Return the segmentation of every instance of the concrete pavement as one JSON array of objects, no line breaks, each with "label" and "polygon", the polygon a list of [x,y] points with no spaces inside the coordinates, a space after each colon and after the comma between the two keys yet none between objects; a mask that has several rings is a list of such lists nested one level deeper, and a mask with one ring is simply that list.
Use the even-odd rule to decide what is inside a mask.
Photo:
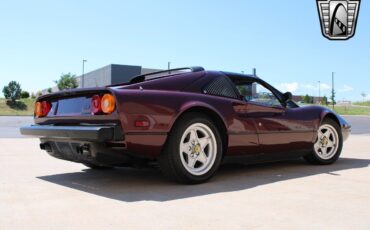
[{"label": "concrete pavement", "polygon": [[370,229],[370,159],[369,136],[353,135],[345,145],[342,158],[335,165],[325,166],[311,166],[300,160],[252,166],[224,166],[209,183],[193,186],[185,186],[172,183],[164,179],[156,169],[117,169],[109,171],[92,171],[79,164],[58,160],[50,157],[38,149],[38,141],[34,139],[0,139],[0,229],[169,229],[289,229],[350,229]]}]

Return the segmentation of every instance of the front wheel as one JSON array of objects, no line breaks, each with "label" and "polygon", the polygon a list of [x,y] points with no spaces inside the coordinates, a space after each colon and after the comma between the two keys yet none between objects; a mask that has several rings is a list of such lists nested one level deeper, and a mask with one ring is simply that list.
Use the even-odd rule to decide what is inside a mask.
[{"label": "front wheel", "polygon": [[160,167],[165,176],[166,176],[181,183],[193,184],[205,182],[212,177],[220,164],[222,156],[222,141],[218,130],[211,120],[202,114],[196,113],[187,113],[177,123],[169,135],[164,151],[159,159]]},{"label": "front wheel", "polygon": [[309,163],[325,165],[334,163],[339,157],[342,151],[343,143],[343,139],[340,127],[336,122],[330,119],[327,119],[323,121],[318,130],[317,139],[310,154],[304,157]]}]

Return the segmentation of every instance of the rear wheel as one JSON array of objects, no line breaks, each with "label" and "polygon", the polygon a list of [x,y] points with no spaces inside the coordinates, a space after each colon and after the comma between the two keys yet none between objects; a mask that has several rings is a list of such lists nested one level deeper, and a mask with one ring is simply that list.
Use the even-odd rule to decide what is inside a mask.
[{"label": "rear wheel", "polygon": [[222,155],[222,141],[218,130],[209,118],[199,113],[187,113],[178,121],[169,135],[164,151],[159,160],[161,170],[165,176],[182,183],[194,184],[204,182],[211,178],[219,166]]},{"label": "rear wheel", "polygon": [[313,147],[312,153],[304,157],[309,163],[325,165],[334,163],[339,157],[341,153],[343,145],[343,139],[340,127],[336,122],[330,119],[325,119],[320,126],[318,130],[317,139]]}]

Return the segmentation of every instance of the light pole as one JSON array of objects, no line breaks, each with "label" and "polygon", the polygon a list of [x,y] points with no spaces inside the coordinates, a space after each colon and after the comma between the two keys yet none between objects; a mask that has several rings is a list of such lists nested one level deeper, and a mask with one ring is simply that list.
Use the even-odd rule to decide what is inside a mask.
[{"label": "light pole", "polygon": [[336,73],[332,72],[332,101],[333,111],[335,107],[335,97],[334,82],[334,76],[335,74]]},{"label": "light pole", "polygon": [[171,66],[171,62],[168,62],[168,73],[171,74],[171,70],[170,72]]},{"label": "light pole", "polygon": [[319,96],[318,101],[319,99],[319,104],[321,104],[321,81],[318,81],[319,92]]},{"label": "light pole", "polygon": [[87,60],[83,59],[82,62],[82,71],[81,82],[82,84],[81,85],[82,87],[80,88],[84,88],[84,74],[85,62],[87,62]]}]

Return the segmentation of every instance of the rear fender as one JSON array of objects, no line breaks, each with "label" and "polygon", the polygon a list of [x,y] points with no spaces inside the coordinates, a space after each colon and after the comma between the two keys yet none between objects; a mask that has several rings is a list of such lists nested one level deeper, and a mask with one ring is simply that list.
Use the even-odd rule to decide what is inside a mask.
[{"label": "rear fender", "polygon": [[192,110],[196,110],[197,108],[202,109],[208,110],[212,112],[218,116],[222,121],[226,129],[227,125],[227,124],[225,120],[219,111],[217,111],[217,109],[210,105],[203,102],[198,101],[196,102],[189,102],[182,105],[177,115],[170,123],[170,130],[168,131],[172,130],[172,128],[176,122],[183,114]]}]

